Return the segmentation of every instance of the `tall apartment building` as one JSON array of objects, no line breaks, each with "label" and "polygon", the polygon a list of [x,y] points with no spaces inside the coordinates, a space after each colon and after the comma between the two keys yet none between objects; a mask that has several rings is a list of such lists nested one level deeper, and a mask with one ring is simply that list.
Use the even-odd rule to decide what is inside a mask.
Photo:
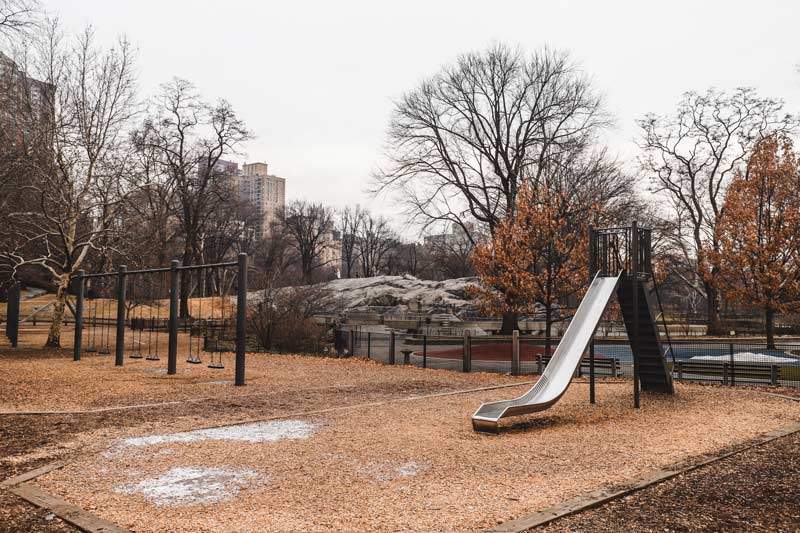
[{"label": "tall apartment building", "polygon": [[335,229],[331,229],[331,231],[326,233],[323,238],[323,248],[320,257],[320,262],[327,267],[333,270],[336,278],[340,278],[342,270],[342,244],[341,233]]},{"label": "tall apartment building", "polygon": [[50,155],[52,148],[52,132],[54,121],[54,110],[53,103],[55,88],[50,84],[30,78],[12,59],[0,52],[0,150],[3,157],[11,157],[14,150],[20,150],[29,156],[33,152],[43,151]]},{"label": "tall apartment building", "polygon": [[[25,187],[34,184],[43,171],[49,169],[54,159],[53,155],[54,117],[54,104],[55,86],[30,77],[24,69],[9,57],[0,52],[0,208],[5,209],[12,205],[17,210],[35,209],[37,200]],[[50,277],[34,267],[17,273],[24,282],[34,281],[47,284]],[[0,267],[0,287],[9,279],[10,271]],[[0,232],[0,241],[4,241],[5,233]],[[0,242],[0,248],[8,243]]]},{"label": "tall apartment building", "polygon": [[259,215],[259,222],[256,229],[259,235],[266,236],[272,225],[278,218],[285,208],[285,179],[268,173],[268,164],[260,163],[242,164],[242,171],[237,174],[237,184],[240,196],[250,201],[256,208]]}]

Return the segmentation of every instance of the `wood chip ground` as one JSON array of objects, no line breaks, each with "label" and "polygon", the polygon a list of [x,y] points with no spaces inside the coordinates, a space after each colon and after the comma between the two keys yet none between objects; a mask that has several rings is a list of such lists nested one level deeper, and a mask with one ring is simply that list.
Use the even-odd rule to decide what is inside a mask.
[{"label": "wood chip ground", "polygon": [[[107,357],[92,356],[77,364],[55,351],[50,358],[0,357],[0,411],[90,410],[122,405],[208,398],[197,402],[170,403],[156,408],[41,416],[3,415],[4,433],[13,439],[35,439],[23,452],[4,450],[3,464],[23,464],[59,456],[70,457],[70,464],[37,480],[37,486],[112,522],[141,531],[158,530],[450,530],[481,529],[605,486],[613,486],[658,468],[728,447],[800,419],[800,404],[751,390],[678,384],[676,397],[644,395],[641,411],[632,410],[630,383],[599,385],[597,406],[588,405],[586,384],[575,383],[560,403],[546,413],[514,421],[499,435],[475,434],[469,418],[481,402],[520,395],[528,386],[400,401],[410,396],[506,384],[528,378],[392,367],[364,361],[256,354],[248,359],[248,387],[235,388],[225,383],[233,369],[229,355],[223,372],[182,363],[177,376],[167,377],[143,361],[127,362],[121,370]],[[197,505],[157,505],[128,487],[189,467],[257,473],[253,482],[240,487],[232,499]],[[120,439],[170,433],[286,415],[314,424],[317,430],[307,438],[254,443],[240,441],[206,440],[120,448]],[[362,405],[305,416],[296,413]],[[38,428],[11,427],[11,421]]]}]

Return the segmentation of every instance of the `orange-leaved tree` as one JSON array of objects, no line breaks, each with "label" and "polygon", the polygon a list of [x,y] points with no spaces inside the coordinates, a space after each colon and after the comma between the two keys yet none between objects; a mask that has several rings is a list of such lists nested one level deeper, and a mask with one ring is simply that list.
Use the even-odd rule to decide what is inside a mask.
[{"label": "orange-leaved tree", "polygon": [[782,134],[763,138],[755,147],[744,173],[737,173],[726,192],[723,213],[716,232],[721,246],[713,258],[718,267],[723,290],[731,300],[758,307],[764,310],[768,348],[774,349],[774,317],[777,312],[783,312],[789,304],[800,297],[800,176],[797,156],[794,152],[791,140]]},{"label": "orange-leaved tree", "polygon": [[517,327],[516,320],[519,315],[536,312],[539,304],[544,307],[545,319],[546,353],[550,353],[550,339],[555,310],[562,299],[576,293],[586,286],[588,273],[588,231],[592,209],[576,199],[574,194],[561,187],[524,185],[518,192],[514,214],[504,220],[498,225],[491,241],[477,245],[473,253],[473,262],[483,285],[475,290],[483,312],[503,315],[503,333],[508,334]]}]

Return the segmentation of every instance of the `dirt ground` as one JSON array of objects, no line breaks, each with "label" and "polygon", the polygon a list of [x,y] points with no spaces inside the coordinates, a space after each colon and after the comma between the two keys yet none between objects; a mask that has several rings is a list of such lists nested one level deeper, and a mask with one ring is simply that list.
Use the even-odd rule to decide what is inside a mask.
[{"label": "dirt ground", "polygon": [[[603,382],[598,387],[598,405],[588,406],[586,383],[575,383],[560,403],[546,414],[515,420],[499,436],[473,433],[469,418],[480,402],[512,397],[525,391],[524,377],[387,366],[370,361],[283,355],[249,355],[247,387],[232,387],[233,355],[224,355],[224,371],[180,362],[177,376],[165,375],[166,361],[126,360],[123,368],[113,367],[113,356],[86,355],[80,363],[71,362],[71,351],[23,348],[15,351],[0,349],[0,478],[6,478],[59,458],[67,458],[70,464],[37,480],[38,486],[102,517],[134,530],[208,530],[233,527],[242,530],[458,530],[483,528],[518,517],[601,487],[618,484],[654,469],[737,444],[800,419],[800,404],[752,390],[678,384],[676,397],[644,395],[642,410],[631,410],[630,383]],[[71,529],[58,519],[0,490],[0,530],[61,531]],[[209,433],[187,433],[197,429],[243,424]],[[460,394],[448,393],[500,385],[511,387]],[[266,431],[266,439],[252,441],[248,431]],[[571,521],[551,526],[572,529]]]}]

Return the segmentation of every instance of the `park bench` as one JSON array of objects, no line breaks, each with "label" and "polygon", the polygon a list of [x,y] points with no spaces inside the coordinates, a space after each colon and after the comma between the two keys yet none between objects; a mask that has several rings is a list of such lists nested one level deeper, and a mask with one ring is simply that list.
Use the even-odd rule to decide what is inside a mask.
[{"label": "park bench", "polygon": [[[595,358],[594,365],[595,373],[608,374],[614,377],[617,377],[619,370],[619,361],[615,358]],[[589,373],[590,369],[590,363],[588,359],[584,358],[577,370],[578,376]]]},{"label": "park bench", "polygon": [[676,361],[674,365],[674,372],[678,379],[683,379],[686,375],[686,379],[718,379],[724,384],[734,384],[737,378],[749,381],[765,382],[777,386],[780,374],[780,366],[775,364],[751,362],[689,361]]}]

